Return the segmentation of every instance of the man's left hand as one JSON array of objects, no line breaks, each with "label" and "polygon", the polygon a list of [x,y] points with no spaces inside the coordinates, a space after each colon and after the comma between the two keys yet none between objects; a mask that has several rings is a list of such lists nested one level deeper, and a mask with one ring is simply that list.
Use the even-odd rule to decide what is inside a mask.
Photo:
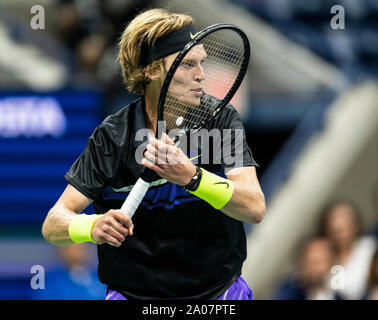
[{"label": "man's left hand", "polygon": [[154,171],[169,182],[184,186],[188,184],[196,173],[196,167],[183,152],[180,148],[174,146],[174,142],[164,133],[161,140],[152,137],[147,146],[147,150],[144,154],[144,158],[141,163],[146,167]]}]

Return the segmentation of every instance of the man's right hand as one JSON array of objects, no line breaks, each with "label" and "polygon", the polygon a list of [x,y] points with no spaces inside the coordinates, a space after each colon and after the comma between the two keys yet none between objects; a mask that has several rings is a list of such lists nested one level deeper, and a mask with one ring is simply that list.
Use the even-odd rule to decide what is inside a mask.
[{"label": "man's right hand", "polygon": [[98,244],[108,243],[117,247],[120,247],[126,236],[128,235],[132,236],[134,226],[131,219],[120,210],[110,210],[106,213],[94,223],[91,233],[92,239]]}]

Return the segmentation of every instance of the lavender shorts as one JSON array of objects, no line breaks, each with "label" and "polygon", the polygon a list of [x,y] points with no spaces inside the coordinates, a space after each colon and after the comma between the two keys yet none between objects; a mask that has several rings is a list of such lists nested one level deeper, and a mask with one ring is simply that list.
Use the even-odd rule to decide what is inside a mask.
[{"label": "lavender shorts", "polygon": [[[253,300],[253,293],[247,284],[241,276],[240,276],[217,300]],[[109,289],[108,289],[105,300],[127,300],[122,294],[116,291]]]}]

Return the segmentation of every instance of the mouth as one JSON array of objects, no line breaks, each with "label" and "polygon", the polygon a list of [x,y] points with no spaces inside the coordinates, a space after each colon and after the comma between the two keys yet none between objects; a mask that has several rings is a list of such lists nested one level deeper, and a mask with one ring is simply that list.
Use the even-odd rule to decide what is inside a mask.
[{"label": "mouth", "polygon": [[203,92],[202,88],[197,88],[195,89],[191,89],[190,91],[194,93],[195,96],[201,97],[203,93]]}]

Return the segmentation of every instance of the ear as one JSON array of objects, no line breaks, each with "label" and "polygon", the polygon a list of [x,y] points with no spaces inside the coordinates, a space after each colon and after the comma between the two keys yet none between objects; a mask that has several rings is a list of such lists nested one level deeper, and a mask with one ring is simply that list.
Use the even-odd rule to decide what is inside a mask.
[{"label": "ear", "polygon": [[153,73],[149,73],[149,71],[147,74],[148,78],[152,81],[156,81],[160,79],[160,74],[157,72]]},{"label": "ear", "polygon": [[160,71],[158,70],[153,70],[151,71],[147,71],[146,74],[148,78],[152,81],[156,81],[160,79],[161,77],[162,76]]}]

